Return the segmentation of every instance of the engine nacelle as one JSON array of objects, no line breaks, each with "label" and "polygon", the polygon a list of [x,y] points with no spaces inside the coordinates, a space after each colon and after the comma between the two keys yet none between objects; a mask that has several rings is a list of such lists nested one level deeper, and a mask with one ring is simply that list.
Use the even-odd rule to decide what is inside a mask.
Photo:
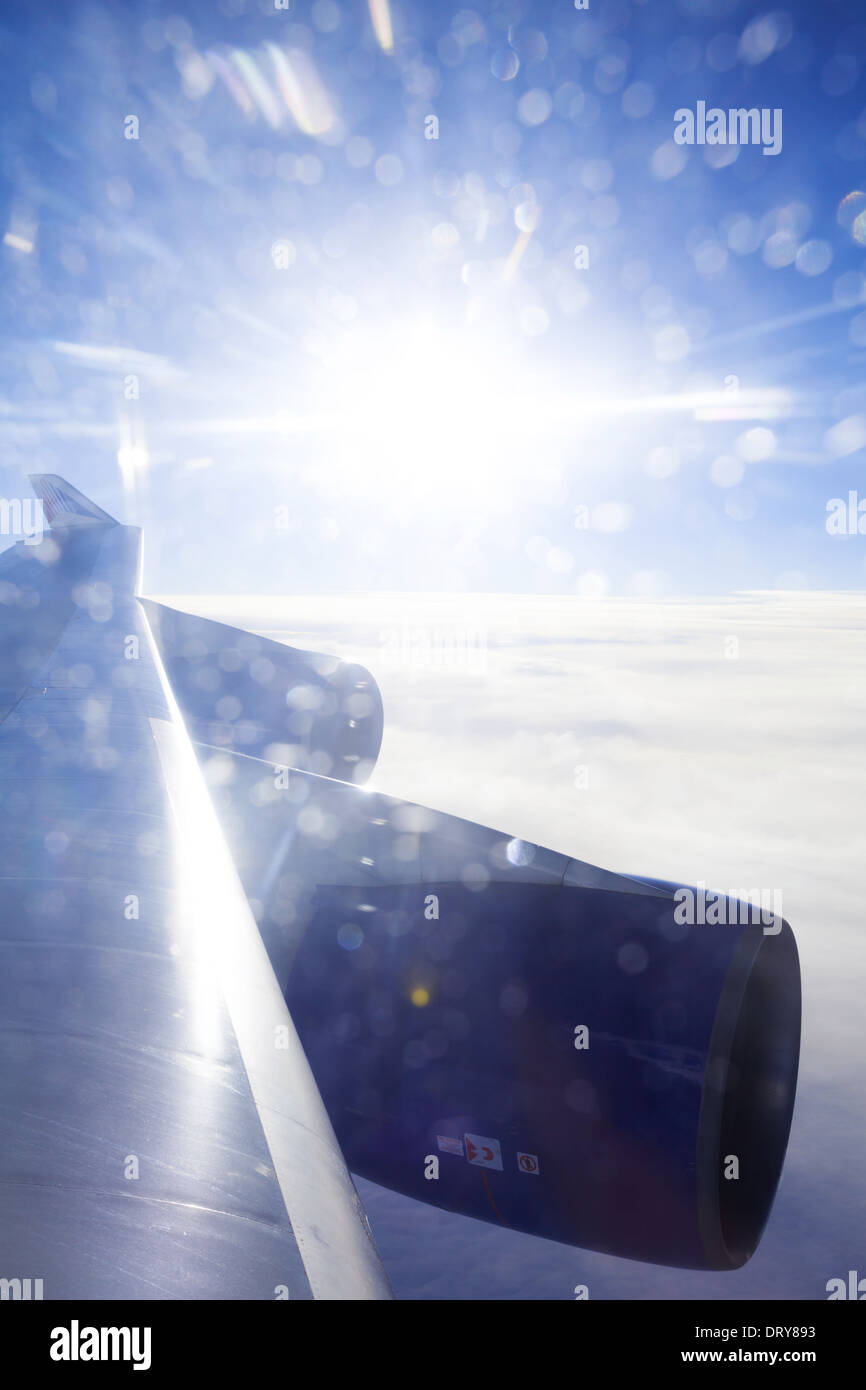
[{"label": "engine nacelle", "polygon": [[265,762],[201,749],[200,755],[273,965],[350,1169],[374,1182],[453,1211],[602,1252],[676,1266],[723,1269],[741,1266],[757,1246],[781,1172],[793,1108],[799,1052],[800,976],[794,936],[775,905],[722,898],[709,909],[707,894],[616,874],[461,819],[303,771],[291,771],[287,786]]},{"label": "engine nacelle", "polygon": [[351,1170],[377,1183],[449,1210],[597,1251],[668,1265],[716,1270],[740,1267],[755,1250],[769,1212],[784,1158],[794,1101],[800,1035],[800,975],[794,934],[780,919],[769,930],[729,903],[728,925],[684,924],[671,890],[624,891],[493,880],[483,887],[452,882],[320,888],[289,979],[288,1004]]}]

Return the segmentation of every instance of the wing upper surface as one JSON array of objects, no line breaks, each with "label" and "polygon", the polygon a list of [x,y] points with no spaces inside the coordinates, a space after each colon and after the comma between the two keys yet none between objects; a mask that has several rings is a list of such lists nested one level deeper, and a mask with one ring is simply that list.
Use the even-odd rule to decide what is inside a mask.
[{"label": "wing upper surface", "polygon": [[[134,528],[104,525],[51,533],[57,554],[47,565],[20,553],[0,567],[1,579],[27,598],[38,632],[0,729],[0,1053],[0,1276],[42,1278],[45,1298],[387,1298],[391,1293],[360,1204],[215,818],[144,611],[134,594],[139,538]],[[10,671],[26,636],[16,603],[0,609],[0,649]]]}]

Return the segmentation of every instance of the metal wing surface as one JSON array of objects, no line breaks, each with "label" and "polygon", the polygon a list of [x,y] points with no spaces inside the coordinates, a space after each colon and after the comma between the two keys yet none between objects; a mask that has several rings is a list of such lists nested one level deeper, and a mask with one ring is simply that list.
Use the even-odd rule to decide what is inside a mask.
[{"label": "metal wing surface", "polygon": [[33,480],[52,530],[16,544],[0,557],[0,1277],[11,1282],[39,1279],[45,1299],[363,1299],[391,1297],[387,1277],[211,803],[145,608],[137,597],[141,534],[114,521],[61,478],[42,475]]}]

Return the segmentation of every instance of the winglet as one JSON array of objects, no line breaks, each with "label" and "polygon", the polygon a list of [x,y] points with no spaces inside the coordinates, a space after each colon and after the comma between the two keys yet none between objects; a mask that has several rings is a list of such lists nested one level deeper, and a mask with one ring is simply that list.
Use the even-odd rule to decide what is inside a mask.
[{"label": "winglet", "polygon": [[29,475],[29,480],[37,497],[41,500],[49,527],[53,528],[101,525],[117,525],[117,521],[104,511],[59,475],[47,474]]}]

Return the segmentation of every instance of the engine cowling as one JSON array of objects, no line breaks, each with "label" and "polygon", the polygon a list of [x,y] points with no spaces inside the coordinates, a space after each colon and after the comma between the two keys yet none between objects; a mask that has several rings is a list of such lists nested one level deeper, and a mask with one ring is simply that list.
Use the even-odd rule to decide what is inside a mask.
[{"label": "engine cowling", "polygon": [[466,821],[295,769],[285,780],[259,760],[201,750],[226,833],[311,1066],[350,1168],[363,1177],[440,1207],[567,1243],[661,1264],[708,1269],[737,1268],[753,1253],[768,1215],[784,1158],[794,1101],[799,1051],[800,975],[794,935],[781,917],[723,897],[714,912],[682,911],[684,889],[612,873]]},{"label": "engine cowling", "polygon": [[794,1100],[800,1032],[800,978],[795,940],[787,924],[682,925],[673,898],[588,888],[492,881],[479,891],[458,883],[320,888],[292,972],[286,998],[351,1170],[375,1182],[450,1210],[597,1251],[663,1264],[706,1269],[737,1268],[754,1252],[769,1212],[785,1153]]}]

